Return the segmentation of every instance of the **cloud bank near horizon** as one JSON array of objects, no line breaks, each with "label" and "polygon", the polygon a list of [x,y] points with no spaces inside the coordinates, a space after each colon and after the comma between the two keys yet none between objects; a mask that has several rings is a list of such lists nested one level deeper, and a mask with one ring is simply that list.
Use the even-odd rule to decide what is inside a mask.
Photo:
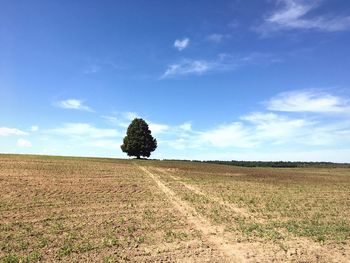
[{"label": "cloud bank near horizon", "polygon": [[[252,152],[252,158],[278,160],[278,156],[285,160],[283,156],[293,156],[287,154],[292,152],[296,155],[291,159],[304,160],[306,155],[305,147],[312,152],[318,152],[317,156],[322,156],[322,152],[327,153],[319,161],[328,160],[342,162],[350,162],[346,157],[337,158],[336,151],[341,150],[345,151],[348,149],[343,145],[350,145],[349,100],[329,93],[315,90],[295,90],[278,94],[263,103],[265,109],[253,112],[248,112],[237,119],[230,122],[201,129],[196,128],[193,121],[186,120],[177,125],[155,122],[149,118],[145,118],[160,147],[154,155],[163,158],[214,159],[220,155],[224,159],[246,158]],[[134,112],[120,112],[109,115],[96,116],[105,124],[97,126],[91,123],[76,122],[64,123],[53,128],[39,129],[35,124],[26,131],[11,127],[0,127],[0,137],[18,137],[16,147],[31,149],[34,153],[71,154],[77,150],[72,151],[67,149],[82,149],[78,155],[100,155],[103,151],[107,156],[123,156],[120,147],[125,131],[131,120],[142,115]],[[45,152],[41,151],[40,140],[46,139]],[[311,156],[305,159],[316,161],[315,157]],[[186,155],[189,150],[194,153],[192,156]],[[221,154],[223,152],[230,152],[227,156]],[[282,152],[286,151],[281,155],[277,155],[276,152]],[[50,147],[57,150],[49,152]],[[328,155],[331,151],[335,155]],[[304,155],[299,155],[299,150]],[[65,142],[62,148],[61,142]],[[20,138],[25,135],[26,139]]]}]

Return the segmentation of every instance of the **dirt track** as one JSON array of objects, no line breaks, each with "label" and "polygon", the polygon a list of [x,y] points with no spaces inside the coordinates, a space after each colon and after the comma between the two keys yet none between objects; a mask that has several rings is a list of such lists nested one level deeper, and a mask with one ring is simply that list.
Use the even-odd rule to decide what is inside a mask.
[{"label": "dirt track", "polygon": [[[117,160],[2,156],[0,160],[0,186],[2,190],[0,198],[0,261],[12,259],[33,262],[43,261],[48,262],[92,262],[248,262],[349,262],[350,254],[348,223],[350,183],[348,170],[314,171],[310,170],[246,169],[215,165]],[[319,234],[326,238],[324,242],[317,242]],[[318,222],[305,220],[318,216]],[[266,209],[273,204],[273,209]]]},{"label": "dirt track", "polygon": [[184,216],[185,216],[190,224],[195,228],[203,233],[205,239],[218,250],[222,252],[226,261],[229,262],[243,262],[244,258],[225,235],[223,229],[221,229],[212,225],[206,220],[195,212],[195,209],[182,200],[171,190],[156,176],[150,172],[146,168],[138,166],[140,169],[150,176],[164,193],[171,201],[176,209]]},{"label": "dirt track", "polygon": [[[276,261],[280,262],[285,261],[303,261],[305,260],[309,262],[313,261],[322,262],[349,262],[349,258],[335,251],[330,255],[327,250],[316,243],[306,239],[298,239],[294,244],[289,242],[289,246],[294,246],[295,252],[297,249],[306,251],[298,258],[288,258],[288,254],[278,251],[279,247],[273,246],[268,247],[254,243],[254,250],[245,244],[240,244],[235,241],[235,237],[226,232],[223,226],[214,225],[197,213],[195,209],[189,203],[184,201],[161,180],[160,177],[152,173],[144,167],[137,166],[152,178],[163,192],[170,199],[174,206],[182,215],[186,217],[189,223],[194,227],[203,233],[205,239],[218,250],[221,251],[226,262],[263,262]],[[187,184],[163,169],[157,169],[157,171],[165,176],[174,180],[196,194],[204,196],[221,205],[246,218],[252,218],[257,221],[263,222],[266,220],[257,218],[253,215],[243,209],[226,202],[215,197],[209,197],[198,188]]]}]

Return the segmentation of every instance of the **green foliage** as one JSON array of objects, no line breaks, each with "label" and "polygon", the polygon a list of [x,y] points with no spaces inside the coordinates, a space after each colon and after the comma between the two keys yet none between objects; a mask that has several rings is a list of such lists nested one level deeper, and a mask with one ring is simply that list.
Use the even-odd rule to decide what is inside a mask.
[{"label": "green foliage", "polygon": [[17,255],[11,254],[9,255],[5,255],[7,256],[0,257],[0,262],[3,263],[19,263],[20,261],[19,257]]},{"label": "green foliage", "polygon": [[35,251],[33,252],[27,256],[19,256],[15,254],[11,254],[0,257],[0,263],[22,263],[37,262],[41,261],[43,257],[41,253]]},{"label": "green foliage", "polygon": [[145,157],[149,157],[153,151],[157,148],[157,143],[156,139],[152,136],[147,123],[143,119],[139,118],[135,118],[128,127],[127,132],[127,136],[125,137],[121,146],[122,151],[127,153],[129,157],[130,156],[135,156],[139,159],[141,156]]},{"label": "green foliage", "polygon": [[63,257],[69,255],[73,252],[73,247],[71,243],[66,243],[68,244],[65,244],[59,249],[58,254],[59,257]]},{"label": "green foliage", "polygon": [[168,230],[165,234],[164,238],[167,243],[171,243],[177,240],[182,240],[180,241],[187,240],[185,239],[189,236],[184,232],[177,232],[170,230]]},{"label": "green foliage", "polygon": [[104,246],[109,247],[118,246],[120,245],[120,241],[119,241],[118,237],[117,237],[112,233],[111,232],[108,236],[103,239],[103,242]]}]

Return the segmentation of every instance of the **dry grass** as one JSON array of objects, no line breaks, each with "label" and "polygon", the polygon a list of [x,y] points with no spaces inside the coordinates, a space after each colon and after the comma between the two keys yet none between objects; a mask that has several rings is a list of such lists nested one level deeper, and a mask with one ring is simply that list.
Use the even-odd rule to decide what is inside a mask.
[{"label": "dry grass", "polygon": [[226,242],[232,243],[246,261],[313,261],[326,262],[330,260],[329,255],[334,259],[345,262],[350,258],[349,240],[350,236],[350,169],[289,169],[243,168],[220,165],[182,162],[132,161],[107,159],[61,158],[30,156],[0,156],[0,262],[75,261],[113,262],[128,261],[150,262],[157,261],[175,261],[202,262],[206,260],[213,262],[225,261],[225,256],[212,238],[197,229],[193,221],[189,222],[187,216],[180,213],[150,176],[137,166],[145,167],[184,204],[195,209],[197,214],[191,215],[192,219],[197,217],[206,219],[213,228],[223,229]]}]

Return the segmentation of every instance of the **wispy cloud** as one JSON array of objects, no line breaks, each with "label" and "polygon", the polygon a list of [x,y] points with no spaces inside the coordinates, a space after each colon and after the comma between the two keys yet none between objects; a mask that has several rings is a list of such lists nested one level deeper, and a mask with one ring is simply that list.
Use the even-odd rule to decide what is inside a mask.
[{"label": "wispy cloud", "polygon": [[[142,118],[139,114],[135,112],[131,112],[127,111],[128,112],[115,112],[111,115],[104,116],[100,116],[110,124],[114,126],[122,127],[125,130],[135,118]],[[160,123],[157,123],[147,119],[145,119],[145,120],[148,124],[151,131],[153,135],[158,135],[163,134],[171,130],[171,127],[168,125]]]},{"label": "wispy cloud", "polygon": [[28,140],[26,140],[21,138],[17,140],[17,146],[20,147],[24,147],[28,148],[32,147],[32,143]]},{"label": "wispy cloud", "polygon": [[292,141],[297,141],[301,137],[306,135],[311,127],[312,127],[317,123],[301,118],[288,118],[287,116],[279,115],[272,113],[265,113],[257,112],[259,113],[254,113],[241,117],[242,120],[247,121],[251,130],[252,136],[257,142],[262,143],[267,141],[274,144],[279,143],[288,143]]},{"label": "wispy cloud", "polygon": [[[100,116],[110,124],[116,126],[121,127],[125,130],[135,118],[141,118],[139,114],[135,112],[123,112],[119,113],[113,113],[112,115],[104,116]],[[146,123],[147,122],[152,133],[153,134],[157,135],[162,134],[170,130],[170,126],[165,124],[158,123],[145,119]]]},{"label": "wispy cloud", "polygon": [[167,133],[173,135],[164,142],[176,150],[193,148],[202,149],[210,148],[214,151],[221,149],[243,149],[247,150],[256,149],[256,150],[274,147],[281,147],[292,148],[296,146],[305,147],[319,146],[328,147],[336,145],[350,143],[350,122],[345,123],[340,121],[332,124],[318,120],[303,118],[291,118],[284,115],[265,112],[259,112],[250,114],[241,117],[239,121],[221,125],[207,130],[191,130],[191,132],[186,134],[177,132],[171,128]]},{"label": "wispy cloud", "polygon": [[[342,145],[350,144],[350,121],[345,121],[341,118],[324,120],[324,112],[336,113],[345,112],[349,109],[349,103],[347,99],[343,99],[332,94],[312,91],[300,91],[297,90],[279,94],[262,104],[266,107],[264,111],[247,113],[228,123],[224,123],[207,129],[198,129],[192,125],[190,121],[175,125],[170,125],[146,120],[149,124],[151,130],[158,140],[160,148],[168,147],[179,152],[183,152],[189,149],[200,152],[202,151],[207,152],[209,148],[213,153],[220,152],[224,150],[234,150],[248,152],[272,148],[277,149],[295,149],[295,147],[314,149],[311,147],[320,147],[327,148]],[[121,113],[112,121],[117,121],[119,127],[121,122],[127,127],[134,116],[140,116],[136,113]],[[291,115],[289,112],[295,112]],[[248,56],[244,57],[249,60]]]},{"label": "wispy cloud", "polygon": [[[340,97],[330,93],[311,90],[297,90],[278,94],[262,104],[265,108],[257,112],[248,112],[226,122],[203,128],[199,128],[190,121],[177,124],[164,123],[145,118],[153,134],[157,139],[159,145],[158,154],[167,158],[192,158],[212,159],[216,156],[222,156],[218,159],[234,158],[251,159],[273,159],[280,157],[275,154],[281,152],[298,154],[298,150],[305,152],[305,156],[300,155],[292,157],[301,160],[313,157],[309,154],[316,151],[332,152],[335,157],[330,157],[325,160],[343,160],[347,157],[336,157],[337,148],[350,149],[350,123],[348,117],[350,101],[345,97]],[[53,129],[44,131],[40,129],[41,133],[34,136],[46,137],[51,149],[58,148],[57,154],[81,154],[82,149],[87,155],[102,155],[110,153],[114,155],[123,156],[120,147],[127,127],[134,118],[140,116],[137,112],[116,112],[108,116],[100,116],[107,122],[102,127],[96,124],[79,122],[73,123],[65,123]],[[13,147],[17,143],[17,147],[32,147],[31,139],[23,136],[30,134],[17,129],[2,127],[0,131],[1,136],[17,135],[19,139],[11,142]],[[38,147],[38,141],[36,141],[34,149]],[[226,151],[229,155],[225,156]]]},{"label": "wispy cloud", "polygon": [[39,126],[35,125],[34,125],[30,127],[30,131],[33,132],[35,132],[39,130]]},{"label": "wispy cloud", "polygon": [[319,7],[322,2],[318,0],[311,0],[307,1],[303,0],[278,0],[277,2],[280,7],[275,11],[264,19],[264,23],[256,29],[264,34],[275,31],[282,30],[298,29],[326,31],[330,32],[335,31],[350,30],[350,16],[342,16],[320,15],[314,15],[310,17],[309,13]]},{"label": "wispy cloud", "polygon": [[186,59],[188,60],[183,60],[182,62],[169,65],[165,72],[162,76],[161,78],[166,78],[176,76],[195,74],[196,75],[200,75],[204,73],[208,72],[214,69],[215,67],[216,66],[212,63],[204,60],[190,60]]},{"label": "wispy cloud", "polygon": [[85,111],[94,111],[88,106],[84,105],[83,101],[76,99],[66,99],[68,100],[63,100],[56,103],[54,104],[58,107],[65,109],[71,109]]},{"label": "wispy cloud", "polygon": [[116,129],[101,128],[97,128],[87,123],[66,123],[61,127],[53,129],[50,132],[54,134],[64,135],[69,136],[73,136],[77,137],[81,136],[93,138],[117,137],[121,136]]},{"label": "wispy cloud", "polygon": [[253,52],[242,57],[241,55],[240,57],[229,55],[224,55],[223,59],[227,58],[232,60],[236,62],[238,66],[253,65],[259,65],[266,66],[274,64],[283,62],[283,58],[274,54],[257,52]]},{"label": "wispy cloud", "polygon": [[186,122],[182,124],[179,126],[180,129],[186,131],[190,131],[192,130],[192,126],[191,122]]},{"label": "wispy cloud", "polygon": [[102,115],[101,118],[103,119],[108,123],[112,125],[117,125],[119,122],[119,118],[118,120],[117,116],[107,115]]},{"label": "wispy cloud", "polygon": [[189,38],[186,38],[182,39],[176,39],[174,43],[174,47],[180,51],[181,51],[188,47],[190,43],[190,42]]},{"label": "wispy cloud", "polygon": [[297,112],[334,113],[350,113],[350,101],[337,96],[322,92],[308,91],[299,90],[299,91],[284,92],[270,99],[267,103],[267,109],[274,111]]},{"label": "wispy cloud", "polygon": [[169,65],[166,70],[163,74],[160,79],[169,78],[180,76],[193,75],[201,75],[206,74],[212,72],[218,72],[231,71],[243,66],[250,65],[268,65],[281,62],[282,60],[273,55],[264,53],[255,52],[250,54],[242,56],[243,55],[237,55],[227,54],[223,53],[218,55],[212,60],[201,60],[183,59],[182,61],[175,63]]},{"label": "wispy cloud", "polygon": [[249,115],[241,117],[241,121],[220,125],[206,131],[196,131],[192,135],[187,143],[189,145],[195,144],[196,145],[202,147],[206,145],[210,145],[216,148],[257,149],[266,144],[272,145],[277,144],[289,143],[292,141],[296,141],[304,144],[305,142],[300,140],[307,134],[309,130],[308,129],[315,123],[302,119],[291,119],[285,116],[269,113],[254,113]]},{"label": "wispy cloud", "polygon": [[[344,145],[350,145],[350,121],[342,118],[338,118],[325,121],[323,117],[323,112],[313,111],[307,114],[294,112],[295,114],[270,112],[267,103],[265,111],[249,113],[232,120],[232,122],[220,124],[210,128],[200,129],[194,127],[190,121],[176,125],[172,125],[146,120],[153,134],[157,139],[159,145],[158,154],[165,156],[163,150],[167,149],[177,155],[184,156],[189,152],[192,153],[185,158],[194,158],[202,153],[211,156],[204,159],[212,159],[226,151],[240,153],[233,158],[240,156],[247,156],[243,159],[254,158],[251,156],[262,156],[262,158],[272,158],[277,151],[293,152],[297,149],[319,150],[317,149],[331,150]],[[49,131],[49,135],[55,136],[61,140],[68,141],[87,147],[92,151],[102,151],[109,150],[121,155],[120,146],[126,130],[132,118],[139,115],[135,113],[121,113],[111,119],[117,127],[112,129],[99,127],[86,123],[67,123],[55,129]],[[109,118],[104,118],[109,122]]]},{"label": "wispy cloud", "polygon": [[132,120],[133,120],[140,117],[138,113],[134,112],[113,112],[112,114],[108,115],[102,115],[101,118],[105,120],[108,124],[115,126],[118,126],[123,128],[127,128]]},{"label": "wispy cloud", "polygon": [[221,125],[215,128],[204,132],[200,132],[197,138],[202,145],[208,143],[215,147],[223,148],[227,147],[250,148],[255,147],[256,144],[250,134],[249,130],[245,128],[242,124],[243,123],[236,122],[229,124],[225,125]]},{"label": "wispy cloud", "polygon": [[149,122],[149,127],[153,135],[154,133],[155,135],[163,133],[169,130],[171,128],[168,125],[156,123]]},{"label": "wispy cloud", "polygon": [[[195,129],[186,123],[175,127],[170,127],[167,134],[171,135],[164,143],[177,150],[193,148],[203,149],[209,147],[213,149],[227,148],[228,149],[261,149],[273,147],[285,147],[289,148],[300,147],[331,147],[350,144],[350,121],[348,121],[346,115],[339,119],[327,119],[325,122],[323,114],[326,112],[336,113],[343,112],[349,112],[349,107],[345,100],[330,94],[295,91],[287,93],[283,93],[273,98],[267,103],[265,112],[255,112],[244,115],[234,122],[219,125],[210,129],[204,130]],[[276,113],[275,110],[282,111],[294,112],[293,117],[285,113]],[[297,112],[303,113],[298,117]]]},{"label": "wispy cloud", "polygon": [[27,135],[28,133],[21,130],[15,128],[1,127],[0,128],[0,136],[6,136],[17,135],[15,136]]}]

